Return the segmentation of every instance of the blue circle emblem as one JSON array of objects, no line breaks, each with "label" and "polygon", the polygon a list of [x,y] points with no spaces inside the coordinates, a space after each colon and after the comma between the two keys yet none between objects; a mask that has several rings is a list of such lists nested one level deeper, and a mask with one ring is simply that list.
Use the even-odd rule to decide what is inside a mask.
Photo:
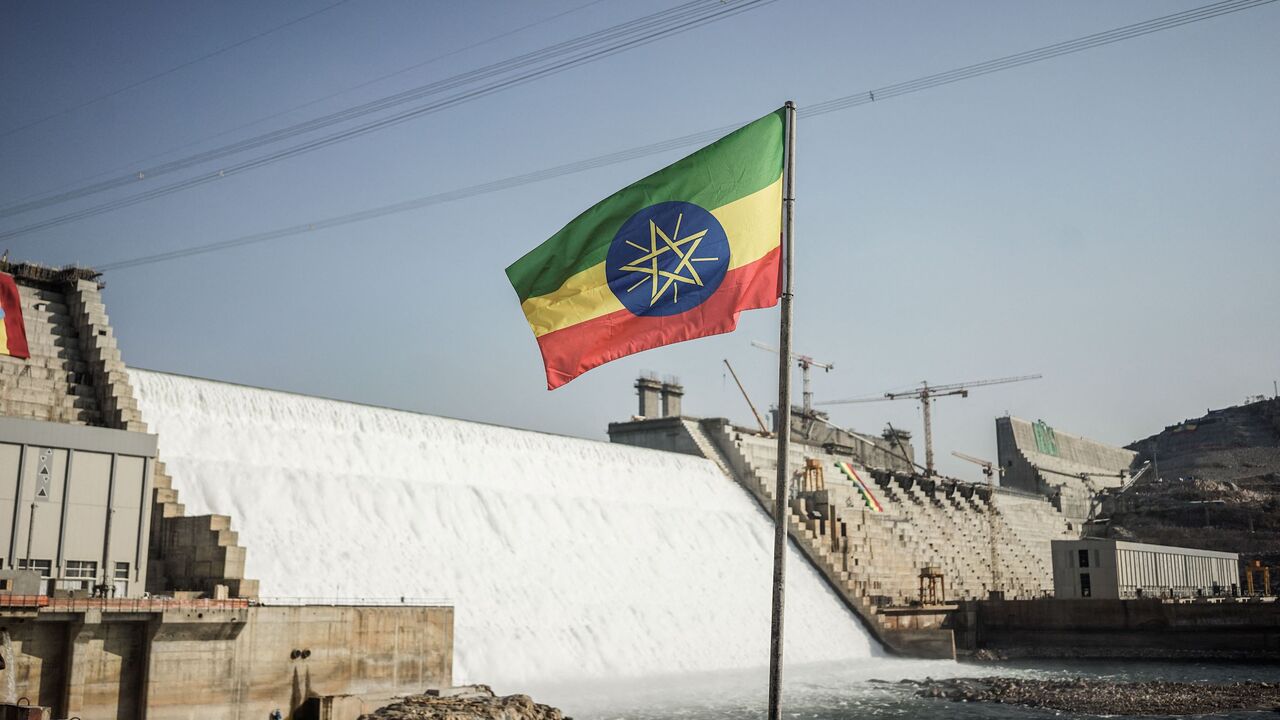
[{"label": "blue circle emblem", "polygon": [[713,295],[723,280],[730,264],[730,247],[726,233],[718,220],[707,210],[695,204],[681,201],[668,201],[649,206],[633,214],[619,229],[608,250],[606,258],[606,278],[611,291],[634,316],[671,316],[693,309]]}]

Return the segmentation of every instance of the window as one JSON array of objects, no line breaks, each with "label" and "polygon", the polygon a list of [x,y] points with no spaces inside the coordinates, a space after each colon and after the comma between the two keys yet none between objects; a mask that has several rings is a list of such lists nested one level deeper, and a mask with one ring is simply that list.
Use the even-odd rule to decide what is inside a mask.
[{"label": "window", "polygon": [[1089,573],[1080,573],[1080,583],[1081,597],[1091,597],[1091,582]]},{"label": "window", "polygon": [[127,580],[129,577],[129,563],[121,562],[116,562],[114,568],[114,579],[121,580]]},{"label": "window", "polygon": [[1082,568],[1086,568],[1090,567],[1089,560],[1089,551],[1086,549],[1082,549],[1078,551],[1078,567]]},{"label": "window", "polygon": [[39,572],[42,578],[47,578],[52,577],[52,562],[49,560],[33,559],[19,559],[18,564],[18,570],[34,570]]},{"label": "window", "polygon": [[84,561],[68,560],[66,564],[65,577],[69,579],[95,579],[97,574],[96,569],[97,564],[96,561]]}]

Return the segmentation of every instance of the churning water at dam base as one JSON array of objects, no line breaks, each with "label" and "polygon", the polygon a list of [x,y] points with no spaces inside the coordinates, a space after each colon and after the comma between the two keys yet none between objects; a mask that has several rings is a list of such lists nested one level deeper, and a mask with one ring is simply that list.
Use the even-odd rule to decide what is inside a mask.
[{"label": "churning water at dam base", "polygon": [[[1098,716],[1044,709],[985,703],[962,703],[915,696],[917,686],[899,681],[933,678],[1001,676],[1053,680],[1080,678],[1121,682],[1162,681],[1221,683],[1246,681],[1280,683],[1280,665],[1231,663],[1100,661],[1035,661],[992,663],[969,663],[876,657],[849,663],[821,663],[787,667],[784,680],[783,717],[808,720],[853,720],[872,717],[924,720],[1032,720],[1069,717],[1094,718]],[[548,687],[534,689],[534,700],[555,705],[579,720],[758,720],[766,715],[767,673],[762,667],[756,671],[708,674],[695,677],[652,677],[635,682],[579,687]],[[1201,717],[1261,720],[1275,715],[1269,710],[1218,713]]]}]

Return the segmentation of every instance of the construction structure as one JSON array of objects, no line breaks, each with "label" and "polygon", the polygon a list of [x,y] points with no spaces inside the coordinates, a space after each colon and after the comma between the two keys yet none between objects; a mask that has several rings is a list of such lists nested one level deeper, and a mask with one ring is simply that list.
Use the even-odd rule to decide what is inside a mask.
[{"label": "construction structure", "polygon": [[1032,421],[1010,416],[996,418],[996,437],[1001,486],[1046,497],[1064,514],[1078,531],[1090,517],[1093,501],[1102,490],[1121,487],[1130,476],[1137,453],[1059,430],[1040,420]]},{"label": "construction structure", "polygon": [[29,357],[0,356],[0,642],[9,692],[60,717],[178,719],[267,717],[275,710],[294,718],[319,717],[319,706],[344,708],[338,717],[353,717],[397,693],[452,684],[452,607],[408,604],[392,607],[329,604],[319,609],[298,601],[276,606],[258,601],[258,581],[244,577],[245,551],[227,514],[188,515],[159,456],[162,440],[148,431],[103,304],[98,273],[81,267],[55,268],[0,261],[0,271],[14,278]]},{"label": "construction structure", "polygon": [[[954,657],[952,631],[943,627],[956,600],[986,598],[993,593],[1010,598],[1034,598],[1052,594],[1050,540],[1076,537],[1065,518],[1043,495],[918,475],[910,448],[893,430],[875,439],[820,423],[806,435],[796,426],[789,460],[792,476],[790,534],[830,585],[879,640],[896,653],[917,657]],[[776,450],[767,434],[717,418],[700,419],[684,416],[610,423],[609,435],[612,442],[706,457],[755,498],[763,511],[772,508]],[[924,598],[941,602],[935,607],[921,601],[922,568],[928,568]],[[929,582],[936,587],[932,596],[927,593]]]},{"label": "construction structure", "polygon": [[972,388],[1038,379],[1040,374],[954,383],[942,385],[930,386],[927,381],[922,382],[919,388],[900,392],[885,392],[882,397],[860,398],[830,401],[819,404],[832,405],[873,402],[885,400],[918,400],[921,405],[925,446],[925,474],[930,477],[936,474],[935,469],[932,433],[931,405],[936,398],[952,396],[967,397]]}]

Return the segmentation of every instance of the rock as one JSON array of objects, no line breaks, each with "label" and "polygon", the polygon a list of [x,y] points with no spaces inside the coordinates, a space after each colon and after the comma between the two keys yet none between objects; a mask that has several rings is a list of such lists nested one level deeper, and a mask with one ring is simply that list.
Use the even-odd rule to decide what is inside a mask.
[{"label": "rock", "polygon": [[919,682],[918,696],[962,702],[985,702],[1013,704],[1095,715],[1180,715],[1203,714],[1232,710],[1262,710],[1273,708],[1280,700],[1280,685],[1275,683],[1239,682],[1220,684],[1153,681],[1141,682],[1119,682],[1081,678],[1062,680],[1040,680],[989,677],[985,678],[957,678]]},{"label": "rock", "polygon": [[428,690],[422,695],[405,697],[372,713],[362,714],[358,720],[568,720],[559,709],[536,703],[528,696],[520,694],[498,697],[487,685],[475,685],[439,690]]}]

